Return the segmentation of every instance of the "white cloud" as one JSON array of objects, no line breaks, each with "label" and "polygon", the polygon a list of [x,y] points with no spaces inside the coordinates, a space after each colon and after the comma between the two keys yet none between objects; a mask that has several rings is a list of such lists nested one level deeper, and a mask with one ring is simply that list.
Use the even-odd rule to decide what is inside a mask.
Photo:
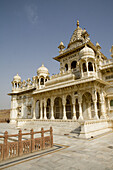
[{"label": "white cloud", "polygon": [[33,24],[37,23],[38,19],[38,11],[37,6],[33,5],[35,4],[29,4],[31,5],[27,5],[25,8],[27,16],[29,21]]}]

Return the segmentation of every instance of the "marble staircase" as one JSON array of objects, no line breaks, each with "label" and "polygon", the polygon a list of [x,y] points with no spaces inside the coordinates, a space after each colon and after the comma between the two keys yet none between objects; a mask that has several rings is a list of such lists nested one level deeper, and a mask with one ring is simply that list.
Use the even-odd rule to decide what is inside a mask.
[{"label": "marble staircase", "polygon": [[23,122],[20,121],[22,120],[18,121],[17,126],[17,128],[20,128],[24,130],[30,130],[32,128],[37,131],[39,131],[41,128],[42,127],[45,129],[49,129],[50,127],[51,125],[53,129],[53,134],[64,135],[75,135],[73,136],[79,135],[81,129],[80,127],[80,123],[76,121],[44,121],[38,120],[32,121],[28,120]]}]

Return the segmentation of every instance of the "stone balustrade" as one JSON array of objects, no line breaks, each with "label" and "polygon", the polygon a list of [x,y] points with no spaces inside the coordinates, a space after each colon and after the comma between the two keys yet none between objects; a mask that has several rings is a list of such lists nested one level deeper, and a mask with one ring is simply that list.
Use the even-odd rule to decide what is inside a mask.
[{"label": "stone balustrade", "polygon": [[102,64],[102,66],[108,65],[109,64],[113,64],[113,59],[106,59],[108,60],[104,60]]},{"label": "stone balustrade", "polygon": [[[32,128],[30,132],[31,133],[22,133],[22,132],[20,129],[18,134],[13,134],[9,135],[7,131],[4,134],[4,136],[0,136],[1,139],[4,139],[4,142],[0,144],[0,161],[5,160],[16,157],[24,155],[29,153],[34,152],[45,149],[49,148],[53,146],[53,131],[51,126],[50,129],[51,130],[44,130],[42,127],[41,130],[42,131],[34,132]],[[49,131],[50,135],[46,134],[48,135],[44,136],[45,133],[48,133]],[[42,135],[40,136],[42,137],[37,137],[38,134]],[[25,138],[25,137],[23,139],[23,135],[24,136],[29,136]],[[16,139],[14,138],[17,138],[17,141],[15,141]]]}]

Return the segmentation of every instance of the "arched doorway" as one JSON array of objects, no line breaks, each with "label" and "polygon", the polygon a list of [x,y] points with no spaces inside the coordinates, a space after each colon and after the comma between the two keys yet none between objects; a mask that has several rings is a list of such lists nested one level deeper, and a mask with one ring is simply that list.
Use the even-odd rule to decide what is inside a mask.
[{"label": "arched doorway", "polygon": [[92,118],[92,106],[91,108],[92,104],[92,95],[88,92],[87,92],[83,94],[82,99],[82,110],[84,119],[87,120]]},{"label": "arched doorway", "polygon": [[101,115],[100,102],[100,96],[98,92],[97,93],[97,107],[98,115],[99,119]]},{"label": "arched doorway", "polygon": [[50,118],[51,114],[50,116],[51,108],[51,101],[49,97],[47,100],[47,105],[46,109],[47,119],[51,119]]},{"label": "arched doorway", "polygon": [[37,119],[41,118],[40,117],[40,101],[38,99],[36,102],[35,114]]},{"label": "arched doorway", "polygon": [[70,95],[68,95],[66,99],[66,113],[67,119],[72,119],[72,115],[73,117],[72,112],[72,100]]},{"label": "arched doorway", "polygon": [[63,113],[62,100],[60,97],[56,97],[58,98],[55,98],[54,103],[54,115],[55,119],[62,119],[63,117]]}]

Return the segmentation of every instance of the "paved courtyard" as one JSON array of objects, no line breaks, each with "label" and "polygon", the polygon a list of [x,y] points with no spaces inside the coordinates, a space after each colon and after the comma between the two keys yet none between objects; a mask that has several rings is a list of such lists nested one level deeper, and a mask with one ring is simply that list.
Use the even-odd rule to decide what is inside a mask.
[{"label": "paved courtyard", "polygon": [[[113,133],[107,133],[109,134],[99,136],[99,137],[87,140],[83,139],[79,139],[68,136],[54,135],[54,144],[56,144],[63,147],[62,148],[62,149],[47,153],[40,156],[40,153],[36,158],[32,158],[31,160],[20,161],[19,163],[15,163],[13,166],[9,164],[5,169],[12,170],[18,169],[26,170],[30,169],[49,170],[113,170]],[[0,132],[4,132],[6,130],[5,129],[11,133],[16,133],[15,127],[7,124],[0,124]]]}]

